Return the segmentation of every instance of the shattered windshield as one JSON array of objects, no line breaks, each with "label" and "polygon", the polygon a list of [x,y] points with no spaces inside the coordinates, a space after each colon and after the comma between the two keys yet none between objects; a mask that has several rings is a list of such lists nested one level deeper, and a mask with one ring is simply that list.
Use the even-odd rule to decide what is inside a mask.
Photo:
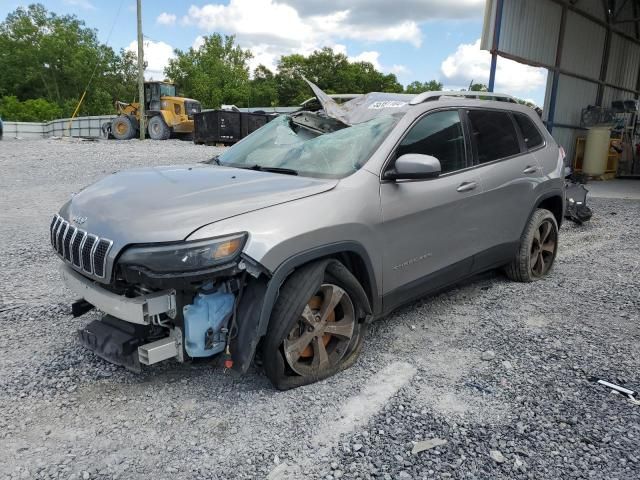
[{"label": "shattered windshield", "polygon": [[323,134],[318,133],[295,123],[292,117],[283,115],[273,120],[244,139],[219,156],[217,161],[220,165],[260,170],[279,169],[284,173],[289,173],[315,177],[338,178],[346,177],[361,168],[381,143],[397,122],[398,117],[389,115],[379,117],[364,123]]}]

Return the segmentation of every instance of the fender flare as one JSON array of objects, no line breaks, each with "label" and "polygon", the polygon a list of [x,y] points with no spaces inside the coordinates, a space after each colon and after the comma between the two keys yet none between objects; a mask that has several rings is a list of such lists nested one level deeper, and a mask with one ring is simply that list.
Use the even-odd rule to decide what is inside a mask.
[{"label": "fender flare", "polygon": [[[558,222],[558,227],[560,227],[566,210],[566,201],[564,189],[560,190],[547,191],[538,196],[527,220],[531,218],[531,217],[539,207],[540,204],[545,200],[555,197],[559,197],[561,201],[562,206],[562,210],[560,218]],[[527,227],[525,222],[525,226],[522,233],[524,233],[524,229]]]},{"label": "fender flare", "polygon": [[291,273],[298,267],[311,261],[332,255],[347,252],[352,252],[357,254],[364,260],[371,287],[372,300],[371,305],[373,312],[379,312],[380,303],[377,292],[377,284],[369,255],[361,244],[357,242],[345,241],[347,242],[338,242],[318,247],[302,252],[291,257],[284,261],[274,272],[269,282],[262,307],[259,321],[260,327],[259,331],[261,336],[266,333],[271,312],[276,300],[280,287]]}]

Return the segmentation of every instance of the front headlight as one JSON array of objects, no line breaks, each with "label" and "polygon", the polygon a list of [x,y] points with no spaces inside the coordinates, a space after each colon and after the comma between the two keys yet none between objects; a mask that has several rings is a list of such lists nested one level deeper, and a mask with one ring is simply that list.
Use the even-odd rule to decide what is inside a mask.
[{"label": "front headlight", "polygon": [[125,265],[135,265],[144,267],[155,272],[179,272],[203,270],[218,265],[230,262],[239,255],[246,241],[247,233],[241,233],[228,236],[161,246],[133,247],[125,251],[119,259],[119,263]]}]

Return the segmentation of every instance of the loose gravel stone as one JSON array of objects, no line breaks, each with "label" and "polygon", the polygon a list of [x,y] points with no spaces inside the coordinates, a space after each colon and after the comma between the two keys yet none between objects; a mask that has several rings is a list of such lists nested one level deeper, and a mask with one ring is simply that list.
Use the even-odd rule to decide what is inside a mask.
[{"label": "loose gravel stone", "polygon": [[502,453],[498,450],[492,450],[491,449],[490,454],[491,459],[498,463],[502,463],[506,462],[506,459]]},{"label": "loose gravel stone", "polygon": [[496,355],[494,351],[490,350],[486,350],[488,351],[484,351],[481,355],[481,360],[486,361],[490,361],[494,359],[495,359]]}]

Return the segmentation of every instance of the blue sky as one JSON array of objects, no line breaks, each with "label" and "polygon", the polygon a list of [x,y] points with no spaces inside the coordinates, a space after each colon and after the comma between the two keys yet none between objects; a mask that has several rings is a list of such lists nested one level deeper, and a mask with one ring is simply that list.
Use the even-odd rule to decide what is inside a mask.
[{"label": "blue sky", "polygon": [[[471,80],[487,83],[489,54],[480,50],[478,44],[482,31],[484,0],[247,0],[197,1],[143,0],[143,28],[145,35],[145,59],[149,62],[148,77],[162,78],[162,70],[174,48],[185,49],[198,45],[198,37],[214,32],[236,34],[239,44],[254,51],[253,64],[263,63],[273,69],[280,55],[292,53],[307,53],[326,45],[343,52],[352,59],[370,61],[385,72],[394,72],[403,85],[415,80],[439,80],[448,88],[464,88]],[[105,43],[118,14],[109,43],[114,49],[131,48],[136,37],[135,0],[40,0],[48,9],[59,14],[75,14],[98,32],[99,39]],[[541,105],[543,101],[547,71],[516,64],[504,59],[499,59],[496,90],[532,100]],[[19,6],[29,4],[23,1],[5,0],[0,6],[2,18]]]}]

